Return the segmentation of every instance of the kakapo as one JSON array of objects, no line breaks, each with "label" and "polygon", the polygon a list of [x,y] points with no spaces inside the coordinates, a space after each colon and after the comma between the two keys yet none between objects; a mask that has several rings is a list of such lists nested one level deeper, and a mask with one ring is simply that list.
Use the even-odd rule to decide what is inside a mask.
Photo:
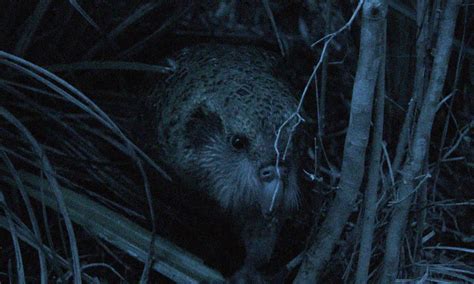
[{"label": "kakapo", "polygon": [[[274,73],[279,59],[276,54],[255,47],[212,44],[202,44],[183,49],[174,56],[175,71],[167,80],[163,91],[157,94],[157,145],[160,159],[184,182],[207,194],[235,217],[242,226],[242,235],[247,255],[243,268],[233,278],[239,280],[258,280],[257,268],[269,260],[282,216],[298,206],[300,195],[297,180],[299,165],[296,120],[297,101],[292,95],[290,86]],[[284,121],[289,122],[282,128]]]}]

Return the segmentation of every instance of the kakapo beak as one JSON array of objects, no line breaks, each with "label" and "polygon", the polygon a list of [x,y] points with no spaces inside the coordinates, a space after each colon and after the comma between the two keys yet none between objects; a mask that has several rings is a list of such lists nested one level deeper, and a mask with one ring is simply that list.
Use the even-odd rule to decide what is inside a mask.
[{"label": "kakapo beak", "polygon": [[270,181],[263,183],[259,202],[261,209],[263,215],[266,216],[271,215],[278,206],[283,194],[283,188],[284,186],[282,180],[278,178],[275,178]]}]

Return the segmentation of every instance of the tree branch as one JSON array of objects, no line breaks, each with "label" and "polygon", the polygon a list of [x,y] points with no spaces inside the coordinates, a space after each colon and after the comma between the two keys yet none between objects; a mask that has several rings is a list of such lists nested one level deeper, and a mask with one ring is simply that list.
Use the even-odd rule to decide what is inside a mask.
[{"label": "tree branch", "polygon": [[369,169],[367,187],[365,194],[365,198],[361,237],[358,264],[355,283],[359,284],[367,283],[372,247],[373,236],[375,225],[375,219],[377,208],[377,193],[380,177],[381,157],[383,141],[384,109],[385,87],[385,78],[386,26],[386,20],[384,23],[384,43],[383,60],[380,65],[377,82],[374,126],[371,145],[371,152]]},{"label": "tree branch", "polygon": [[437,40],[432,73],[427,91],[417,123],[412,144],[413,148],[411,152],[413,156],[405,162],[402,172],[402,181],[399,186],[398,197],[401,201],[395,204],[393,214],[388,228],[382,276],[379,283],[393,283],[397,275],[398,269],[400,248],[402,239],[403,232],[404,232],[415,186],[415,177],[420,173],[424,160],[427,155],[429,148],[428,143],[437,107],[443,88],[450,56],[456,20],[461,0],[449,0],[446,4],[439,27],[439,36]]},{"label": "tree branch", "polygon": [[362,15],[361,44],[358,67],[353,92],[349,125],[345,143],[344,156],[342,166],[342,174],[339,189],[331,206],[324,222],[315,239],[311,240],[311,244],[305,256],[302,264],[294,283],[313,283],[320,275],[321,271],[329,260],[332,252],[352,211],[364,174],[365,154],[369,137],[374,91],[379,67],[382,57],[384,23],[387,7],[385,1],[377,1],[373,0],[364,2]]}]

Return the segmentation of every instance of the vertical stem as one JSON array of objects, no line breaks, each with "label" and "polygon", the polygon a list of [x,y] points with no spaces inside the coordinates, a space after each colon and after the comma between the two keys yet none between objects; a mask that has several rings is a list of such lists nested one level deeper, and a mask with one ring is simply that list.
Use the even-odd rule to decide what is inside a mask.
[{"label": "vertical stem", "polygon": [[[328,54],[326,54],[323,60],[321,74],[321,82],[320,105],[319,111],[320,115],[320,120],[318,120],[318,136],[323,137],[324,135],[326,111],[326,106],[325,108],[327,97],[327,89],[328,71],[327,73],[328,65]],[[331,13],[331,1],[327,0],[325,7],[326,8],[325,15],[325,34],[329,34],[331,25],[330,26],[331,21],[330,17]]]},{"label": "vertical stem", "polygon": [[[385,82],[385,68],[386,42],[384,42],[383,58],[379,70],[376,93],[375,119],[371,145],[371,153],[368,177],[367,189],[365,194],[364,213],[363,217],[359,256],[355,283],[359,284],[367,283],[372,247],[373,236],[375,225],[375,217],[377,209],[377,192],[380,176],[379,171],[381,161],[381,157],[383,138],[384,112]],[[384,21],[384,33],[383,37],[386,38],[386,21]]]},{"label": "vertical stem", "polygon": [[360,54],[353,91],[349,124],[345,142],[344,153],[339,187],[325,220],[315,238],[311,240],[311,244],[306,253],[299,271],[293,283],[315,283],[329,260],[332,252],[352,211],[364,174],[365,155],[370,133],[370,129],[374,92],[383,49],[383,29],[387,8],[386,1],[368,0],[363,5]]},{"label": "vertical stem", "polygon": [[416,67],[413,91],[413,96],[409,103],[409,107],[406,114],[402,129],[400,133],[395,156],[392,167],[395,176],[397,175],[407,151],[407,145],[410,138],[410,130],[412,127],[416,107],[417,103],[421,101],[424,93],[426,67],[425,63],[427,54],[427,49],[429,42],[429,21],[430,17],[428,11],[428,4],[427,0],[419,0],[417,3],[417,23],[418,29],[416,45]]},{"label": "vertical stem", "polygon": [[446,4],[439,27],[439,35],[437,41],[433,67],[426,95],[423,102],[416,126],[413,141],[412,157],[406,161],[403,167],[403,173],[399,188],[399,199],[394,206],[393,214],[388,227],[383,268],[380,283],[393,283],[397,277],[400,251],[402,244],[403,235],[405,228],[413,194],[416,187],[415,177],[421,172],[422,166],[429,149],[429,140],[432,127],[438,104],[443,88],[452,47],[455,26],[458,12],[461,0],[449,0]]}]

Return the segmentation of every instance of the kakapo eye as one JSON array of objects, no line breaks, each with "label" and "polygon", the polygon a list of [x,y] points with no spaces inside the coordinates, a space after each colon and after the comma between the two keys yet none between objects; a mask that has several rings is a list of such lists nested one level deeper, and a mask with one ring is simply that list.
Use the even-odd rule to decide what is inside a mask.
[{"label": "kakapo eye", "polygon": [[230,142],[233,148],[237,150],[242,150],[248,147],[249,142],[247,137],[246,137],[242,135],[234,135],[230,138]]}]

